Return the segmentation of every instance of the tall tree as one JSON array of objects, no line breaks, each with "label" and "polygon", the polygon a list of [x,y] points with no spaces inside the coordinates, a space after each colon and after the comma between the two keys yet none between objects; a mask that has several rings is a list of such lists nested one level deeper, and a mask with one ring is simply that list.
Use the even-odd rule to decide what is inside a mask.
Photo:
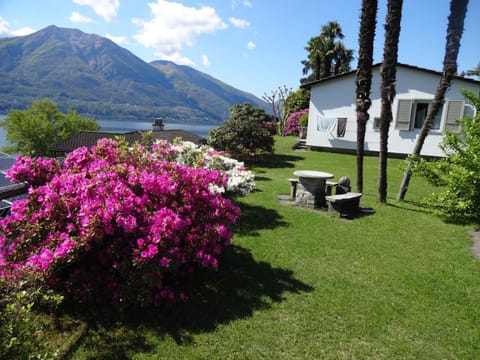
[{"label": "tall tree", "polygon": [[390,124],[392,120],[392,111],[391,106],[396,94],[395,84],[396,78],[396,71],[398,52],[398,46],[401,27],[401,19],[403,0],[388,0],[385,30],[385,39],[383,57],[383,61],[381,69],[382,82],[381,89],[381,105],[380,128],[379,174],[378,183],[378,200],[385,204],[387,197],[387,169],[388,147],[388,136]]},{"label": "tall tree", "polygon": [[480,78],[480,63],[478,63],[476,67],[476,68],[469,70],[468,70],[466,74],[471,76],[473,76],[471,75],[476,76]]},{"label": "tall tree", "polygon": [[343,43],[337,43],[335,47],[335,55],[333,59],[333,73],[331,70],[330,75],[334,75],[350,71],[350,63],[353,59],[353,50],[346,49]]},{"label": "tall tree", "polygon": [[284,130],[287,119],[289,114],[287,113],[285,104],[288,98],[292,92],[292,89],[287,87],[285,84],[272,91],[269,96],[266,92],[261,98],[271,106],[273,115],[277,123],[278,131],[277,131],[279,135],[284,135]]},{"label": "tall tree", "polygon": [[301,83],[306,83],[350,70],[350,64],[353,59],[353,50],[347,49],[341,40],[345,37],[338,22],[332,21],[322,26],[320,35],[310,39],[305,49],[308,53],[308,59],[301,62],[304,66],[302,70],[303,75],[309,75],[301,80]]},{"label": "tall tree", "polygon": [[49,147],[61,140],[80,130],[98,130],[99,127],[95,119],[83,117],[79,116],[75,111],[71,110],[66,114],[61,112],[56,104],[47,99],[35,101],[31,106],[25,110],[14,110],[10,112],[4,120],[0,122],[0,126],[6,128],[6,138],[12,145],[4,148],[3,151],[13,153],[20,153],[33,156],[41,156],[49,154]]},{"label": "tall tree", "polygon": [[[419,134],[416,140],[415,146],[412,152],[412,156],[420,156],[420,154],[426,138],[432,126],[435,117],[443,105],[445,94],[450,86],[452,78],[457,73],[457,59],[464,27],[464,20],[466,16],[468,0],[451,0],[450,5],[450,14],[448,19],[448,23],[444,58],[443,65],[443,72],[441,77],[432,103],[428,110],[427,115],[423,123]],[[408,161],[397,197],[398,200],[403,200],[407,192],[411,177],[411,173],[410,169],[412,165],[411,161]]]},{"label": "tall tree", "polygon": [[376,26],[377,6],[377,0],[363,0],[362,5],[359,36],[359,50],[358,67],[356,77],[356,101],[357,123],[357,141],[356,145],[357,165],[357,192],[363,192],[363,169],[364,145],[366,129],[366,125],[369,118],[368,111],[371,105],[370,93],[371,87],[374,41]]},{"label": "tall tree", "polygon": [[285,101],[285,111],[288,116],[293,113],[298,112],[309,107],[310,97],[310,90],[304,88],[300,88],[290,93]]}]

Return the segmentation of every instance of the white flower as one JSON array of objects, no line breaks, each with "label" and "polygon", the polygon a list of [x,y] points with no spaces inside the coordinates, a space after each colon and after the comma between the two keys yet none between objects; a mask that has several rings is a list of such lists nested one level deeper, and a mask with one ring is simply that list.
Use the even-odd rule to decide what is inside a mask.
[{"label": "white flower", "polygon": [[244,196],[250,193],[255,186],[254,177],[253,173],[245,168],[244,163],[228,157],[208,146],[197,146],[192,142],[184,142],[176,140],[173,146],[176,153],[175,161],[180,164],[195,168],[201,167],[225,172],[227,176],[228,181],[225,189],[212,185],[209,187],[212,192],[220,193],[227,192],[231,194]]}]

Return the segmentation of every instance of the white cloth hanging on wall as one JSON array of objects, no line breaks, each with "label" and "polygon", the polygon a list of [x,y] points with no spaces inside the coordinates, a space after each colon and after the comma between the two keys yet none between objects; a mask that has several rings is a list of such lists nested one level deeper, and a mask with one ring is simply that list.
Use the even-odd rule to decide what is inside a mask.
[{"label": "white cloth hanging on wall", "polygon": [[333,118],[318,116],[317,114],[317,130],[321,132],[332,132],[335,128],[337,122],[337,118]]}]

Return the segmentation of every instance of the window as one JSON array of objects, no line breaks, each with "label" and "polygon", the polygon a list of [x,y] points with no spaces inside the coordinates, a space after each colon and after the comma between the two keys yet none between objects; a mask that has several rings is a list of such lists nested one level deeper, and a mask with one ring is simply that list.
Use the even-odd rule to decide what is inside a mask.
[{"label": "window", "polygon": [[[402,131],[406,131],[417,130],[421,128],[432,104],[432,100],[422,100],[398,99],[397,116],[395,124],[395,128]],[[442,118],[444,118],[444,129],[449,129],[450,131],[457,132],[460,130],[456,120],[463,116],[464,106],[464,100],[447,100],[433,120],[432,129],[437,130],[441,129],[442,122]]]},{"label": "window", "polygon": [[380,129],[380,117],[374,117],[373,120],[373,129],[377,130]]},{"label": "window", "polygon": [[337,118],[337,137],[344,137],[345,135],[347,122],[347,118]]},{"label": "window", "polygon": [[[419,102],[414,102],[413,109],[413,117],[414,129],[421,129],[426,118],[428,112],[432,104],[431,102],[423,102],[417,101]],[[436,129],[436,130],[440,129],[440,125],[442,116],[442,108],[440,108],[433,121],[431,129]]]}]

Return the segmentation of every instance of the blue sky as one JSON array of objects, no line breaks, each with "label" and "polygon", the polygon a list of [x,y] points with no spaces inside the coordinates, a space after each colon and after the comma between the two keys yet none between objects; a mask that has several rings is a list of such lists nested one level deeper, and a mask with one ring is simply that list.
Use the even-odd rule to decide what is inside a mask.
[{"label": "blue sky", "polygon": [[[310,38],[320,33],[320,27],[329,21],[339,21],[345,35],[344,44],[358,55],[358,34],[361,0],[172,0],[0,0],[0,37],[25,35],[53,24],[61,27],[76,28],[86,32],[108,37],[147,62],[164,59],[191,66],[239,89],[261,96],[284,85],[294,90],[298,88],[302,72],[301,61],[308,57],[304,48]],[[404,0],[399,52],[400,62],[436,70],[442,69],[449,4],[449,0]],[[480,48],[478,44],[480,33],[480,0],[470,0],[458,62],[459,71],[473,69],[480,61]],[[386,4],[386,0],[379,0],[378,24],[376,38],[374,61],[378,62],[382,60]]]}]

